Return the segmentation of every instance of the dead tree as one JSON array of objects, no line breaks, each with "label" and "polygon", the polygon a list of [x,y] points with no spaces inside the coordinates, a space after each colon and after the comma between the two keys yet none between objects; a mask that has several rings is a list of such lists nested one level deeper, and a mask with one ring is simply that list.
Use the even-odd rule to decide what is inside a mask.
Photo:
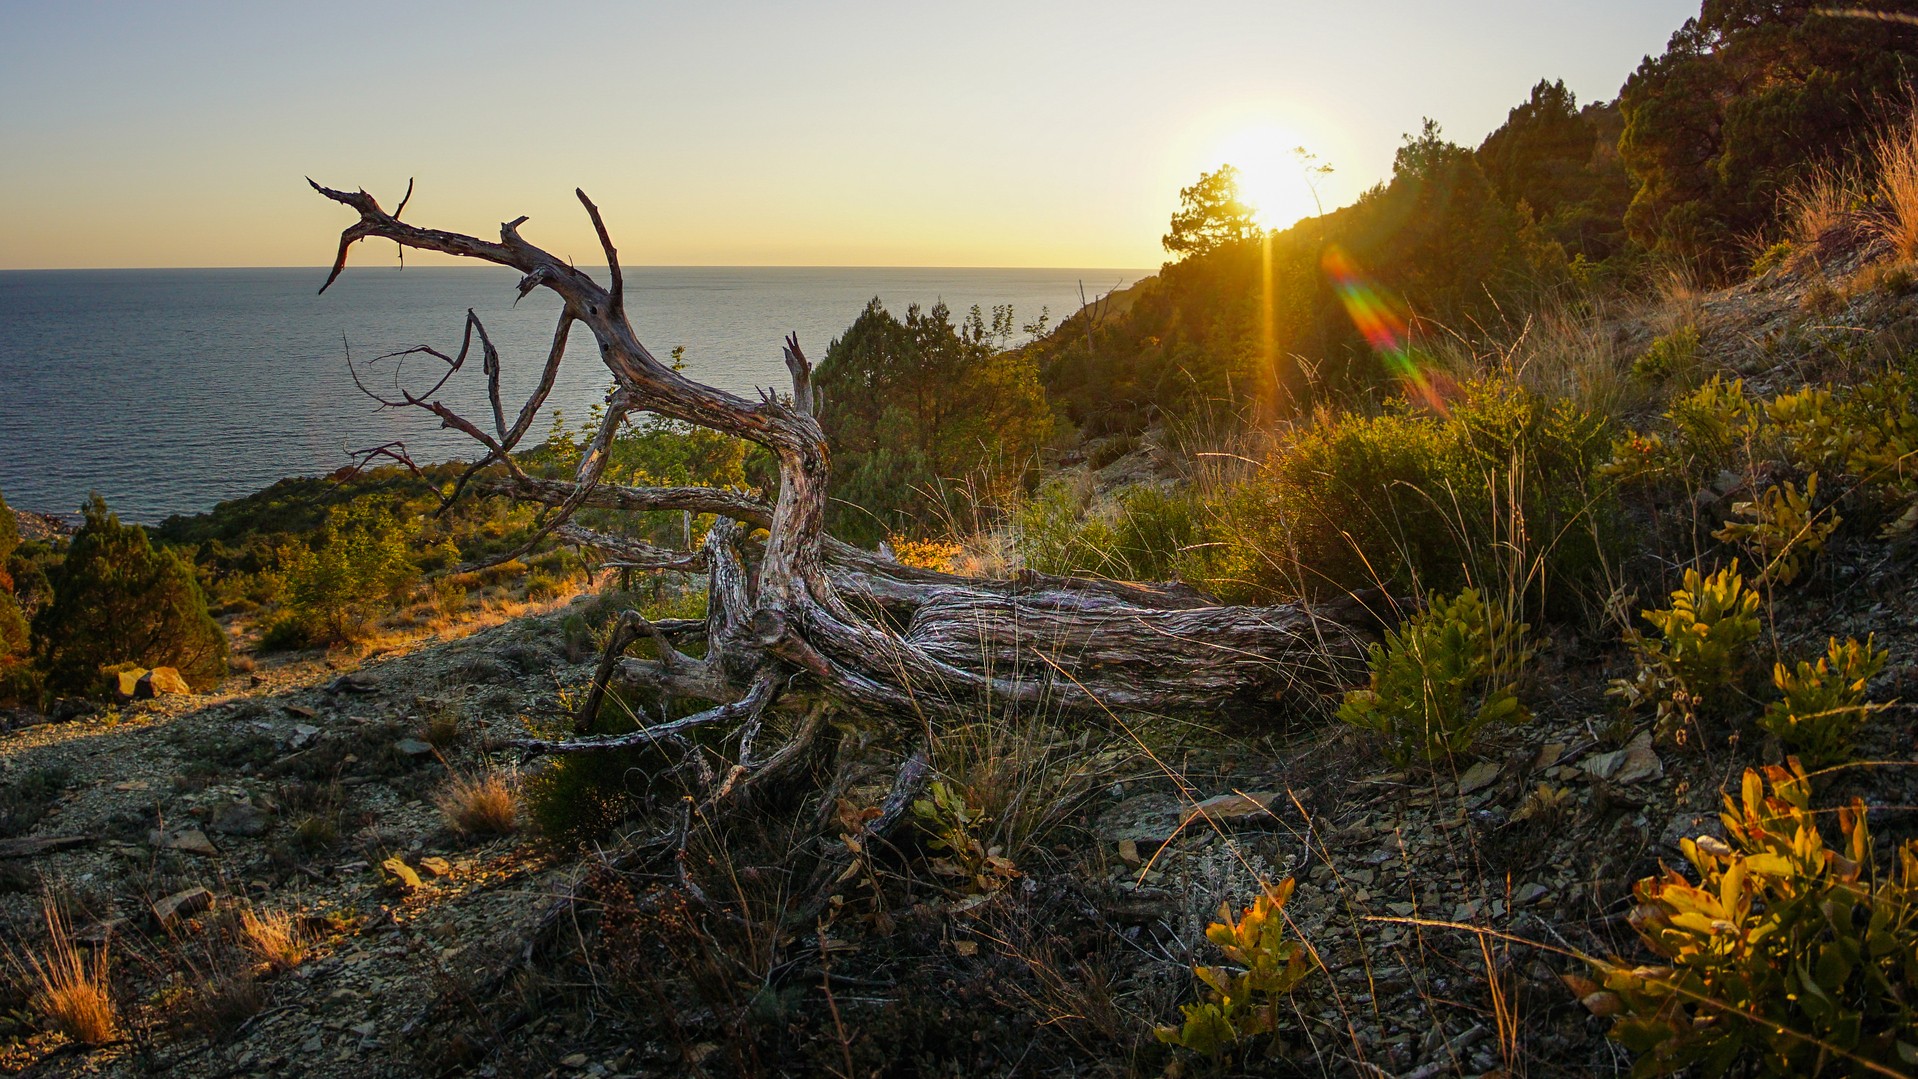
[{"label": "dead tree", "polygon": [[[678,754],[699,813],[710,813],[807,757],[820,731],[820,701],[896,723],[911,742],[942,716],[980,716],[982,704],[1041,707],[1096,716],[1108,712],[1186,712],[1272,706],[1289,689],[1322,689],[1347,680],[1377,619],[1358,608],[1220,606],[1190,588],[1021,574],[1010,580],[971,579],[907,567],[833,539],[823,530],[830,460],[824,432],[812,412],[811,367],[794,335],[783,344],[791,392],[762,391],[754,401],[694,381],[653,357],[628,320],[620,260],[598,209],[583,192],[576,192],[598,235],[608,267],[604,284],[520,236],[523,217],[503,224],[497,242],[405,223],[366,193],[313,187],[356,212],[322,291],[342,273],[354,243],[371,238],[516,269],[520,296],[545,287],[563,302],[537,388],[512,417],[501,400],[499,354],[470,310],[456,357],[423,346],[396,355],[431,355],[447,370],[424,394],[397,387],[385,404],[422,410],[473,439],[484,451],[460,483],[485,473],[480,489],[550,507],[539,534],[594,548],[621,566],[703,572],[709,581],[706,618],[657,625],[630,611],[616,629],[594,689],[610,676],[711,707],[628,734],[522,742],[527,752],[578,753],[645,745]],[[626,487],[601,482],[611,444],[626,418],[650,412],[765,446],[778,462],[778,485],[770,503],[738,491],[693,487]],[[570,482],[524,473],[513,456],[548,396],[575,325],[590,332],[614,385],[601,423]],[[712,514],[718,519],[696,550],[671,550],[582,527],[570,519],[582,508]],[[477,345],[488,381],[492,416],[472,420],[443,403],[437,393]],[[926,773],[924,752],[909,754],[894,795],[910,789]],[[641,638],[653,642],[654,659],[624,658],[623,650]],[[675,644],[703,638],[704,652],[695,659]]]}]

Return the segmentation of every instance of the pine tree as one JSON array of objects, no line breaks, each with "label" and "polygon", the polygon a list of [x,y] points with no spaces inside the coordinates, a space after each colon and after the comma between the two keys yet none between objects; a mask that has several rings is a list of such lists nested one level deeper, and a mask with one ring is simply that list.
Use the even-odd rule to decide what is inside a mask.
[{"label": "pine tree", "polygon": [[101,668],[120,663],[174,667],[196,688],[208,688],[224,677],[229,650],[225,634],[208,612],[206,601],[190,566],[171,550],[155,550],[143,527],[122,524],[97,493],[84,509],[84,526],[73,536],[65,561],[55,577],[53,600],[32,620],[37,656],[52,692],[85,692],[97,689]]}]

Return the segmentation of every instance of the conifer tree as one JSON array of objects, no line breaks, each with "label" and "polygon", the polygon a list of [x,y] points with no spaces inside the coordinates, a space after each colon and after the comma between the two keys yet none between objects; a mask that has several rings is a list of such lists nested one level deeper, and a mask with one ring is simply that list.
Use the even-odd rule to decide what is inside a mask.
[{"label": "conifer tree", "polygon": [[204,596],[190,566],[171,550],[154,549],[143,527],[122,524],[96,492],[84,509],[84,525],[73,537],[64,562],[53,581],[54,599],[32,620],[37,655],[52,692],[84,692],[97,689],[101,668],[120,663],[174,667],[195,688],[209,688],[225,674],[229,647],[223,630],[210,616]]}]

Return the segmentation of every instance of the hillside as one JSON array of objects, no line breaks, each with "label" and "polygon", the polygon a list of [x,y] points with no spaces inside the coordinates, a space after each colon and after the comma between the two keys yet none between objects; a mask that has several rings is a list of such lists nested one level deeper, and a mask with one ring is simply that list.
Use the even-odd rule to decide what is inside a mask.
[{"label": "hillside", "polygon": [[[764,857],[777,835],[736,835],[737,859],[687,866],[711,908],[655,908],[605,885],[599,859],[531,833],[464,837],[433,804],[449,782],[511,761],[500,741],[556,720],[591,665],[568,661],[568,618],[605,616],[585,597],[570,607],[381,656],[271,659],[209,694],[144,702],[0,735],[4,872],[0,914],[17,934],[32,934],[45,885],[58,889],[77,941],[105,941],[123,1006],[122,1038],[90,1052],[16,1024],[3,1061],[29,1075],[501,1074],[807,1073],[902,1069],[973,1074],[1128,1072],[1179,1066],[1150,1035],[1191,999],[1190,965],[1206,962],[1205,924],[1278,878],[1296,880],[1285,922],[1319,971],[1285,1001],[1271,1068],[1314,1074],[1588,1074],[1620,1071],[1625,1058],[1567,982],[1592,975],[1573,955],[1633,955],[1638,947],[1623,920],[1634,882],[1680,860],[1679,839],[1716,834],[1720,796],[1748,765],[1778,759],[1776,743],[1720,729],[1704,745],[1675,745],[1607,698],[1607,683],[1633,666],[1610,626],[1545,628],[1521,687],[1532,721],[1489,732],[1471,754],[1409,768],[1384,765],[1366,731],[1298,718],[1275,727],[1159,725],[1066,734],[1041,717],[947,733],[946,774],[1011,785],[1026,804],[1012,845],[969,867],[931,822],[857,863],[812,950],[786,954],[755,934],[785,932],[761,907],[791,895]],[[1918,298],[1871,284],[1868,249],[1854,247],[1820,269],[1780,270],[1726,290],[1679,297],[1698,332],[1695,363],[1773,394],[1831,375],[1829,327],[1858,336],[1855,370],[1905,350]],[[1789,657],[1819,650],[1827,636],[1874,637],[1893,659],[1870,687],[1874,701],[1907,697],[1918,674],[1918,595],[1906,588],[1908,551],[1860,533],[1827,545],[1812,576],[1767,608],[1763,651]],[[1918,774],[1900,766],[1839,771],[1818,786],[1820,804],[1864,798],[1879,843],[1917,835]],[[1910,706],[1892,703],[1863,730],[1857,760],[1907,761],[1912,749]],[[297,958],[248,949],[240,912],[287,912],[305,941]],[[598,898],[550,936],[532,936],[555,900],[600,873]],[[1736,478],[1692,500],[1709,517],[1752,495]],[[1613,325],[1620,341],[1647,344],[1658,327],[1632,320]],[[1807,299],[1837,281],[1842,302],[1809,319]],[[837,812],[853,812],[876,792],[845,791]],[[381,868],[397,857],[419,882]]]},{"label": "hillside", "polygon": [[1161,273],[1051,326],[995,310],[866,306],[826,349],[784,341],[789,385],[748,400],[700,383],[640,345],[611,231],[584,190],[574,192],[609,265],[596,275],[504,224],[498,242],[415,223],[368,191],[311,184],[343,226],[335,277],[364,262],[360,240],[508,266],[561,301],[554,334],[592,337],[611,387],[585,425],[531,434],[564,348],[529,398],[463,417],[428,384],[385,403],[473,436],[477,464],[380,468],[282,484],[148,533],[92,502],[72,536],[0,536],[0,1065],[30,1074],[929,1075],[1899,1075],[1918,1068],[1918,778],[1911,694],[1918,667],[1918,117],[1910,106],[1918,15],[1713,0],[1603,103],[1543,80],[1477,148],[1425,121],[1376,188],[1280,232],[1260,229],[1227,164],[1180,191]]}]

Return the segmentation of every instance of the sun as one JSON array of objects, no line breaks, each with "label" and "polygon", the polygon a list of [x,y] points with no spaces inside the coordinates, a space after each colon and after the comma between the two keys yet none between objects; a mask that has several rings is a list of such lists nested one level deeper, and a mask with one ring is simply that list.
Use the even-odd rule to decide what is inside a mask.
[{"label": "sun", "polygon": [[1299,152],[1300,140],[1292,132],[1276,125],[1261,125],[1240,130],[1219,144],[1218,159],[1238,169],[1239,198],[1253,210],[1259,226],[1269,229],[1284,229],[1319,211],[1308,179],[1317,177],[1309,171],[1316,162],[1302,159]]}]

